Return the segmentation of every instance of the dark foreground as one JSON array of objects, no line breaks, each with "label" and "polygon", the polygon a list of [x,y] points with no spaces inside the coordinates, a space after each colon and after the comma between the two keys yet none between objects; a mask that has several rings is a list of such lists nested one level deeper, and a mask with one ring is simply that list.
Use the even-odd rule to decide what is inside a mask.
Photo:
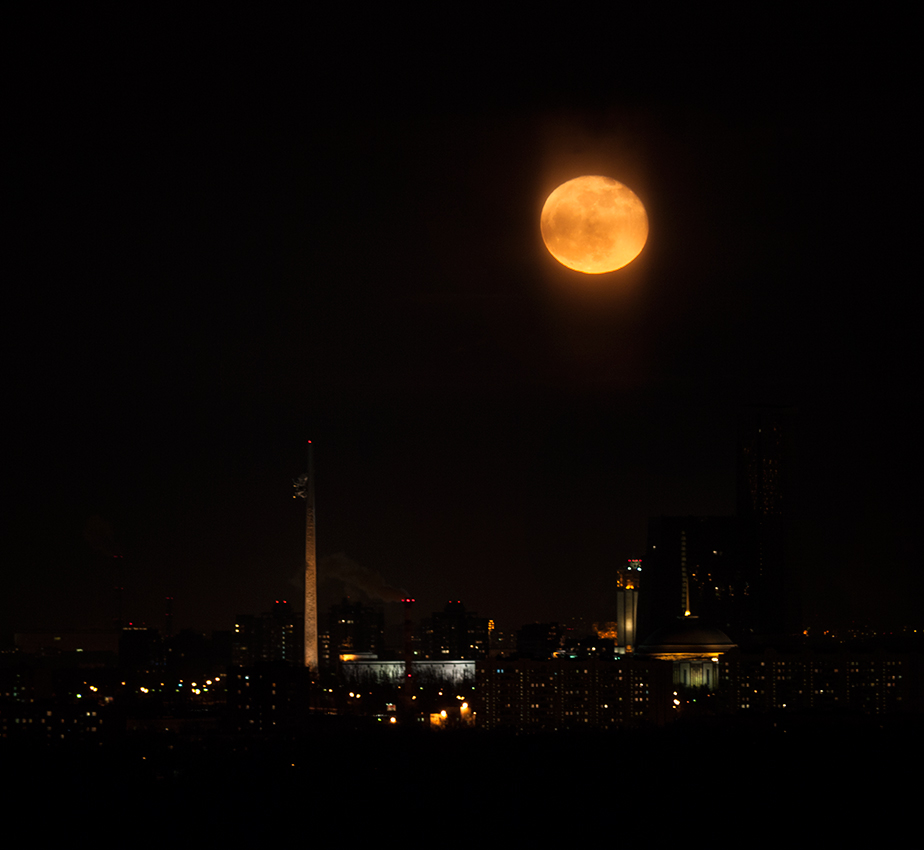
[{"label": "dark foreground", "polygon": [[796,829],[801,843],[887,834],[910,820],[920,792],[921,723],[822,718],[803,723],[679,723],[665,729],[614,734],[516,736],[464,730],[435,732],[325,727],[297,740],[230,738],[189,740],[128,735],[117,743],[54,748],[0,747],[4,775],[11,787],[3,799],[8,824],[24,823],[35,838],[114,837],[133,843],[166,840],[188,846],[198,838],[234,846],[298,840],[308,845],[375,840],[458,845],[559,836],[586,840],[604,828],[610,841],[658,847],[673,838],[726,834],[739,840]]}]

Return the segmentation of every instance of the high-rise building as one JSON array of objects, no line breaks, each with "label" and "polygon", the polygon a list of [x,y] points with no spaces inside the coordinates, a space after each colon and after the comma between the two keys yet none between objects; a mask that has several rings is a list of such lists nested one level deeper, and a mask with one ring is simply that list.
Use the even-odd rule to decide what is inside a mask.
[{"label": "high-rise building", "polygon": [[761,634],[782,634],[799,629],[798,598],[787,554],[788,542],[793,518],[792,447],[795,412],[787,408],[754,406],[743,409],[739,418],[737,469],[737,514],[740,532],[742,570],[751,588],[754,601],[752,615],[754,631]]},{"label": "high-rise building", "polygon": [[303,664],[302,624],[300,616],[293,612],[286,600],[275,600],[272,610],[258,616],[241,615],[236,618],[232,643],[232,661],[235,666],[251,667],[257,664],[277,661],[297,665]]},{"label": "high-rise building", "polygon": [[461,601],[447,603],[442,612],[436,612],[423,621],[420,634],[421,648],[423,658],[433,660],[467,660],[481,658],[487,655],[489,646],[488,633],[488,618],[476,616],[473,612],[467,611]]},{"label": "high-rise building", "polygon": [[343,655],[377,655],[384,647],[384,614],[382,609],[344,598],[340,604],[331,607],[328,614],[328,630],[331,661]]},{"label": "high-rise building", "polygon": [[736,637],[744,630],[748,630],[751,617],[752,590],[742,571],[739,540],[739,525],[736,517],[659,517],[649,520],[647,545],[645,557],[645,585],[640,597],[639,619],[643,637],[673,621],[676,617],[693,613]]},{"label": "high-rise building", "polygon": [[617,651],[626,652],[633,652],[637,643],[638,602],[641,579],[642,563],[641,559],[629,559],[626,565],[617,569],[617,576],[616,580],[617,588],[616,595]]},{"label": "high-rise building", "polygon": [[743,409],[739,418],[737,464],[737,516],[742,517],[758,516],[767,517],[783,517],[789,512],[791,496],[790,490],[791,444],[794,413],[790,408],[751,406]]},{"label": "high-rise building", "polygon": [[787,553],[787,540],[794,509],[791,485],[793,410],[773,407],[750,407],[743,409],[739,421],[737,453],[737,509],[735,517],[658,517],[650,520],[645,558],[645,590],[640,596],[639,619],[644,637],[681,615],[695,614],[706,622],[725,631],[739,642],[751,636],[776,636],[796,631],[799,627],[797,597]]}]

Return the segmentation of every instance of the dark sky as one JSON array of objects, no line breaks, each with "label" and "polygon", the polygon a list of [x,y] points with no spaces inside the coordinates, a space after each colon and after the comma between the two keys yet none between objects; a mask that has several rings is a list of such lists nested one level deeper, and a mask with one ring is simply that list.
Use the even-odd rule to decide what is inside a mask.
[{"label": "dark sky", "polygon": [[[11,28],[8,187],[13,252],[6,297],[7,413],[13,424],[0,627],[103,626],[112,620],[113,553],[121,555],[125,616],[160,626],[161,597],[173,593],[178,627],[229,628],[234,614],[264,611],[275,598],[298,598],[304,515],[290,488],[315,446],[319,556],[341,555],[417,598],[423,615],[456,598],[508,629],[534,619],[607,618],[615,564],[643,553],[648,516],[733,513],[736,411],[745,403],[798,407],[799,563],[807,617],[822,622],[920,623],[920,547],[912,551],[912,481],[917,479],[915,265],[910,264],[913,77],[899,22],[783,21],[748,14],[741,21],[693,18],[658,27],[614,15],[594,20],[466,22],[431,27],[421,21],[223,18],[206,22],[132,19],[23,21]],[[558,266],[542,246],[537,219],[546,194],[569,177],[590,173],[619,178],[642,198],[650,217],[650,240],[634,264],[608,276],[583,276]]]}]

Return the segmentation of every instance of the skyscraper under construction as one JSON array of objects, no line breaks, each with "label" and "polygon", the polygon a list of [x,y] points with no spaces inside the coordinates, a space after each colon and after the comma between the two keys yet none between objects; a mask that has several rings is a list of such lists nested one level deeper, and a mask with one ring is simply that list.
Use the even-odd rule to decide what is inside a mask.
[{"label": "skyscraper under construction", "polygon": [[677,617],[690,611],[740,642],[750,636],[775,636],[791,633],[799,628],[798,597],[786,550],[793,513],[791,477],[794,410],[775,407],[749,407],[742,410],[739,420],[737,447],[737,509],[734,517],[656,517],[649,520],[645,559],[645,589],[640,599],[642,637]]},{"label": "skyscraper under construction", "polygon": [[752,615],[756,632],[763,634],[783,634],[799,628],[798,597],[794,575],[787,557],[794,516],[793,482],[792,478],[795,411],[789,408],[762,406],[744,408],[739,419],[737,469],[737,517],[740,531],[741,561],[753,590],[754,602]]}]

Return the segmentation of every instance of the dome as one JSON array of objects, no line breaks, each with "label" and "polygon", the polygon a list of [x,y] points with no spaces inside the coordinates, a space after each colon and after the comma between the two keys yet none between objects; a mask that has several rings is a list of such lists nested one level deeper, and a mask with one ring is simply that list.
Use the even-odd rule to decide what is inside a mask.
[{"label": "dome", "polygon": [[711,655],[725,652],[737,647],[723,631],[700,624],[696,617],[683,617],[671,624],[658,630],[643,641],[638,650],[639,654],[658,655]]}]

